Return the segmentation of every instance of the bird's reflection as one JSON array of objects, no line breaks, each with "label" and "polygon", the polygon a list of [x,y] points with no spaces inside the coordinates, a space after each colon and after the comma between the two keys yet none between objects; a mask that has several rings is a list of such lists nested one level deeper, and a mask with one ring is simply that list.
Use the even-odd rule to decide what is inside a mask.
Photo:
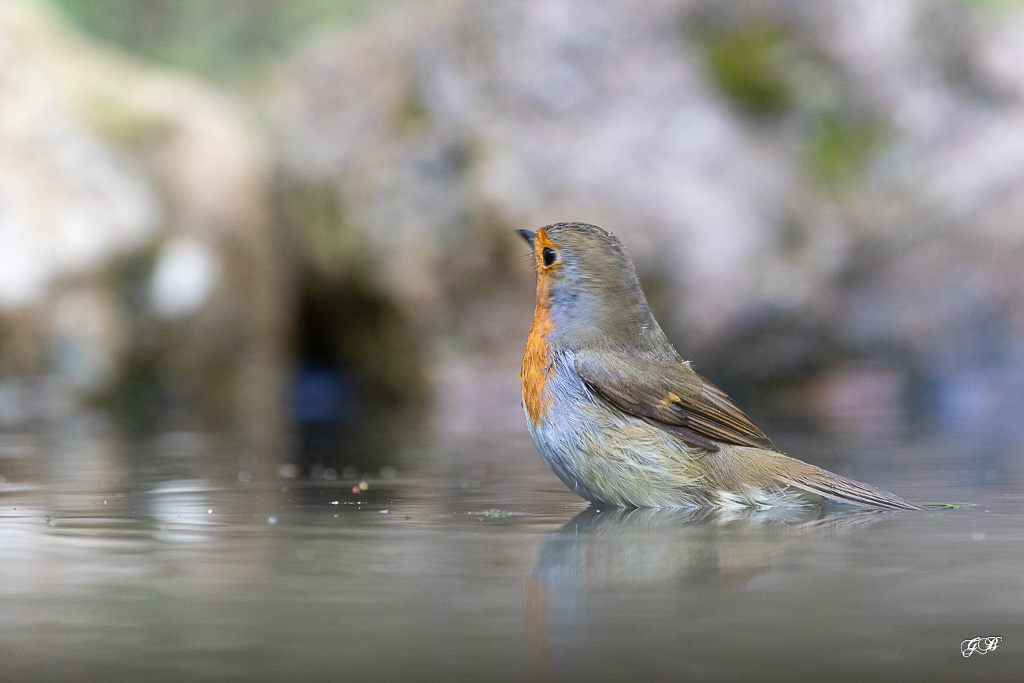
[{"label": "bird's reflection", "polygon": [[625,582],[670,581],[674,583],[743,582],[769,568],[777,558],[788,550],[796,539],[835,533],[843,529],[872,524],[892,513],[881,511],[839,511],[819,506],[808,507],[725,510],[692,508],[674,510],[656,509],[589,508],[579,513],[552,535],[543,548],[534,575],[539,581],[575,584],[577,588],[590,584]]},{"label": "bird's reflection", "polygon": [[871,525],[895,513],[884,511],[863,511],[840,507],[811,506],[796,508],[771,508],[759,510],[655,509],[588,508],[571,519],[546,541],[525,592],[524,607],[526,633],[536,676],[541,679],[552,673],[550,663],[560,650],[571,646],[571,633],[587,628],[594,617],[603,618],[610,605],[621,599],[651,601],[678,604],[690,589],[696,594],[717,590],[742,592],[755,578],[771,572],[774,566],[802,546],[820,540],[827,542],[844,531]]}]

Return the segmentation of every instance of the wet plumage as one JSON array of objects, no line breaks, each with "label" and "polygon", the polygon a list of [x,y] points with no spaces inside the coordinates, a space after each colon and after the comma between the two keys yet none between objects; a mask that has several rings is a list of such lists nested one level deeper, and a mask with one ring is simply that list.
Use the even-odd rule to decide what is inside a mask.
[{"label": "wet plumage", "polygon": [[815,467],[774,450],[768,437],[717,387],[697,374],[672,346],[651,313],[630,260],[616,238],[598,227],[580,223],[561,223],[521,234],[533,245],[538,280],[536,308],[524,354],[521,376],[524,408],[532,437],[549,466],[568,487],[592,502],[641,507],[799,505],[801,500],[787,492],[792,488],[868,507],[912,510],[918,507],[889,493]]}]

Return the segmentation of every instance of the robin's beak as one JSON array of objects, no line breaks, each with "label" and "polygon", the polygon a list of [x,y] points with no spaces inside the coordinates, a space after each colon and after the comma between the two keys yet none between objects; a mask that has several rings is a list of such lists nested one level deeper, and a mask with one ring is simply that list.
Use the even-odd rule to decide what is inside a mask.
[{"label": "robin's beak", "polygon": [[524,229],[517,231],[519,235],[523,237],[523,239],[529,243],[532,248],[534,244],[535,233]]}]

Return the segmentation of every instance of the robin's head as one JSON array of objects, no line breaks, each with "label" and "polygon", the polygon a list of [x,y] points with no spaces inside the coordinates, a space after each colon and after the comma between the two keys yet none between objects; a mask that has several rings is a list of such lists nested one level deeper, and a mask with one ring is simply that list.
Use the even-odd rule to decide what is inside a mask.
[{"label": "robin's head", "polygon": [[535,233],[520,229],[519,234],[533,247],[535,268],[537,275],[537,305],[546,309],[556,325],[556,331],[585,339],[601,338],[625,343],[661,330],[654,320],[642,291],[631,260],[616,237],[606,230],[585,223],[567,222],[545,226]]}]

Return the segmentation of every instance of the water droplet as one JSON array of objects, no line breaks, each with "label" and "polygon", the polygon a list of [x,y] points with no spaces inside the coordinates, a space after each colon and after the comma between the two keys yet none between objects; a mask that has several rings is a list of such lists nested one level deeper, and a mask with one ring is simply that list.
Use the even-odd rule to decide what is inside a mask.
[{"label": "water droplet", "polygon": [[277,518],[273,516],[267,518],[269,519],[267,520],[268,524],[272,525],[276,523],[277,522]]}]

